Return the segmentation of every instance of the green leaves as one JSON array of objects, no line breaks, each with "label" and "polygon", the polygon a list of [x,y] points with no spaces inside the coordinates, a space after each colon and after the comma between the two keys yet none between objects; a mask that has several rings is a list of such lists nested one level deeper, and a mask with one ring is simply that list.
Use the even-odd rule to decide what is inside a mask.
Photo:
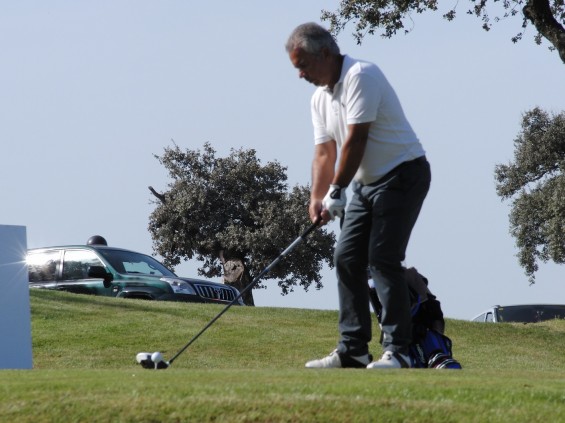
[{"label": "green leaves", "polygon": [[[263,164],[256,156],[255,150],[232,149],[228,157],[216,157],[216,152],[209,143],[205,143],[202,150],[182,150],[176,145],[165,148],[163,154],[156,157],[168,172],[170,179],[167,191],[159,195],[155,210],[150,214],[149,229],[153,238],[155,251],[162,256],[166,264],[174,267],[184,260],[195,258],[203,263],[199,270],[200,276],[217,277],[223,274],[220,252],[224,259],[241,261],[245,268],[245,275],[252,277],[260,272],[271,262],[310,224],[307,209],[309,198],[309,187],[296,186],[288,190],[286,168],[276,161]],[[278,280],[283,294],[293,290],[294,286],[300,285],[307,289],[313,282],[318,289],[322,285],[319,273],[324,262],[332,266],[334,236],[321,229],[312,234],[308,242],[300,246],[266,277]]]},{"label": "green leaves", "polygon": [[510,215],[510,232],[516,239],[519,261],[529,278],[531,283],[535,283],[535,273],[538,269],[538,261],[546,262],[550,260],[556,263],[565,263],[565,112],[551,115],[537,107],[523,115],[521,132],[514,142],[515,148],[513,163],[495,166],[495,174],[497,194],[503,199],[513,199],[512,208]]},{"label": "green leaves", "polygon": [[[406,34],[411,31],[415,14],[420,14],[426,11],[438,11],[438,0],[341,0],[337,12],[322,10],[321,20],[329,22],[332,35],[337,36],[350,22],[355,24],[354,37],[359,45],[367,34],[373,35],[376,30],[381,30],[381,36],[389,38],[402,29]],[[522,32],[517,33],[511,40],[515,43],[521,39],[525,29],[529,23],[533,24],[538,32],[534,37],[535,43],[540,44],[542,37],[548,40],[551,44],[551,49],[557,50],[563,62],[565,63],[565,6],[564,0],[469,0],[470,4],[465,12],[481,20],[483,29],[489,31],[495,22],[516,16],[522,10],[523,16],[521,24]],[[450,10],[442,14],[444,19],[451,21],[455,19],[458,4],[456,1]],[[491,18],[491,11],[496,8],[500,11]]]}]

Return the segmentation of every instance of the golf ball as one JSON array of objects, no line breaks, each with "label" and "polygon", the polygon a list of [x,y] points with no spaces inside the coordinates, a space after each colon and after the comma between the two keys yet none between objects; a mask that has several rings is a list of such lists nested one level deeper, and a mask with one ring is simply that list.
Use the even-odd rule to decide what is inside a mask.
[{"label": "golf ball", "polygon": [[154,363],[158,363],[163,361],[163,357],[161,353],[159,352],[155,352],[151,355],[151,359]]}]

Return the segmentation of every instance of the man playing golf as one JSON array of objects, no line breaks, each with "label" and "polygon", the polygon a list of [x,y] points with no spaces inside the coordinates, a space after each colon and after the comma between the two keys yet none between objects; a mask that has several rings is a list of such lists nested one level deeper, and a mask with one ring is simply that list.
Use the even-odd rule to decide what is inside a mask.
[{"label": "man playing golf", "polygon": [[[430,168],[421,145],[405,116],[395,92],[377,65],[343,55],[330,33],[318,24],[308,23],[296,27],[287,41],[286,50],[300,77],[318,87],[310,101],[314,131],[315,149],[312,167],[312,186],[309,212],[312,222],[321,217],[323,225],[336,217],[342,218],[342,226],[334,257],[338,282],[340,338],[336,349],[326,357],[305,363],[307,368],[332,368],[363,367],[380,369],[411,367],[407,349],[411,341],[411,321],[409,292],[402,265],[410,235],[428,191],[431,179]],[[368,265],[382,306],[383,356],[373,363],[367,347],[372,335],[367,278]],[[352,190],[352,198],[345,214],[347,186]]]}]

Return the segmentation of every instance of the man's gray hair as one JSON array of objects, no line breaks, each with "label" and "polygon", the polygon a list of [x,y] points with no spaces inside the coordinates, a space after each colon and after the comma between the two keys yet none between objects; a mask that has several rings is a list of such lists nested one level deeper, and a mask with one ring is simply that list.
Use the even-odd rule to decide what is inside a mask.
[{"label": "man's gray hair", "polygon": [[338,55],[340,51],[339,47],[330,32],[319,24],[312,22],[302,24],[295,28],[289,37],[285,47],[288,54],[295,49],[299,48],[310,54],[319,54],[323,48],[327,48],[330,53]]}]

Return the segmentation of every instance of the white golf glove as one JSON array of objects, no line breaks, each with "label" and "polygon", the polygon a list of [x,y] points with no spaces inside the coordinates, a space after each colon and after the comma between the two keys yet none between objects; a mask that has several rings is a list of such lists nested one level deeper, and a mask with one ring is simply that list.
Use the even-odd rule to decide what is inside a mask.
[{"label": "white golf glove", "polygon": [[330,189],[322,201],[322,205],[323,209],[327,210],[333,221],[336,217],[340,218],[343,216],[347,200],[346,195],[346,188],[342,188],[337,185],[330,185]]}]

